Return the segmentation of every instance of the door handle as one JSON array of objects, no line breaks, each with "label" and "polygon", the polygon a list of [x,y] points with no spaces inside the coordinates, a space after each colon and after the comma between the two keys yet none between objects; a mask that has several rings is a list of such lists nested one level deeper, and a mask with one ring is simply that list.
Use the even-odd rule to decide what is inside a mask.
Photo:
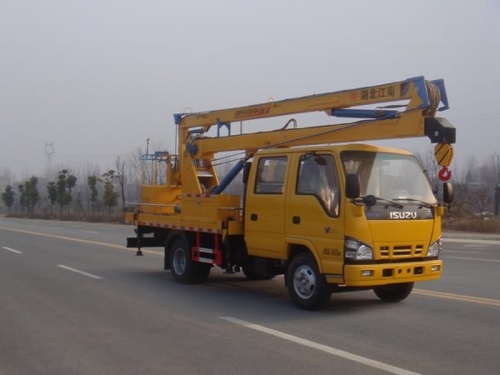
[{"label": "door handle", "polygon": [[258,215],[254,213],[253,212],[250,216],[251,221],[257,221],[258,219]]},{"label": "door handle", "polygon": [[293,216],[292,219],[292,223],[295,224],[300,224],[300,220],[301,221],[299,216]]}]

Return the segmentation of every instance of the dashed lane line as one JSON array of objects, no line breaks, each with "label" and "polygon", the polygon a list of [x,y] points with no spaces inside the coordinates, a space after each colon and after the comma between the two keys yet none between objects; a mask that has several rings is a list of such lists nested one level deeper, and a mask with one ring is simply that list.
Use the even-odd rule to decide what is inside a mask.
[{"label": "dashed lane line", "polygon": [[83,271],[70,267],[63,265],[58,265],[58,267],[87,277],[95,279],[102,279],[104,278],[87,272]]},{"label": "dashed lane line", "polygon": [[[9,231],[26,234],[34,235],[44,237],[70,241],[89,244],[94,245],[126,251],[137,251],[134,249],[130,249],[125,247],[125,246],[104,242],[90,240],[86,240],[70,237],[50,234],[32,231],[10,228],[0,227],[0,230],[4,230]],[[159,255],[163,256],[163,252],[141,249],[143,253],[146,253],[154,255]]]},{"label": "dashed lane line", "polygon": [[17,250],[7,247],[3,246],[5,247],[1,247],[4,249],[17,254],[22,254],[22,251]]}]

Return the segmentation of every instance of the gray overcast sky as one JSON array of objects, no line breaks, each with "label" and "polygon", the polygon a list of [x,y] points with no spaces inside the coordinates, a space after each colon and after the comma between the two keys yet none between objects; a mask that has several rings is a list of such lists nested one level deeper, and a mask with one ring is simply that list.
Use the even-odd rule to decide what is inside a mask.
[{"label": "gray overcast sky", "polygon": [[[241,0],[183,1],[147,0],[2,0],[0,8],[0,175],[7,167],[19,178],[32,174],[43,175],[46,167],[45,142],[54,144],[53,165],[92,164],[104,168],[112,167],[117,155],[127,157],[140,146],[145,151],[147,138],[152,138],[151,146],[173,150],[175,133],[172,114],[188,109],[200,111],[265,102],[270,97],[280,99],[396,81],[422,75],[428,79],[445,78],[451,109],[441,114],[457,127],[456,164],[463,166],[472,155],[480,161],[500,152],[500,77],[498,60],[500,55],[500,0],[357,1],[313,0]],[[392,141],[388,144],[416,150],[429,144],[426,138],[413,143]]]}]

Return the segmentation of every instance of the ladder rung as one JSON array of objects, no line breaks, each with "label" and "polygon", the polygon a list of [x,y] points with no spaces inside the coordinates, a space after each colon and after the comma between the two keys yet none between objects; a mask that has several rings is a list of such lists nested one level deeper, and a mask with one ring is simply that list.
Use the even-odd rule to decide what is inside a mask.
[{"label": "ladder rung", "polygon": [[206,170],[197,170],[196,173],[197,177],[214,177],[212,173],[210,171]]}]

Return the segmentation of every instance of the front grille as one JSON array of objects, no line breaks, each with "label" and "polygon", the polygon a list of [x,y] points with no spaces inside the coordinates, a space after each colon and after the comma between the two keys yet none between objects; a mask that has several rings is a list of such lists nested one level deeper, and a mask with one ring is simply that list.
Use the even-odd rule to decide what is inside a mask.
[{"label": "front grille", "polygon": [[409,244],[405,245],[397,245],[393,246],[391,245],[387,245],[379,246],[379,254],[382,259],[402,258],[415,257],[421,257],[423,254],[423,250],[424,246],[421,244],[414,245]]}]

